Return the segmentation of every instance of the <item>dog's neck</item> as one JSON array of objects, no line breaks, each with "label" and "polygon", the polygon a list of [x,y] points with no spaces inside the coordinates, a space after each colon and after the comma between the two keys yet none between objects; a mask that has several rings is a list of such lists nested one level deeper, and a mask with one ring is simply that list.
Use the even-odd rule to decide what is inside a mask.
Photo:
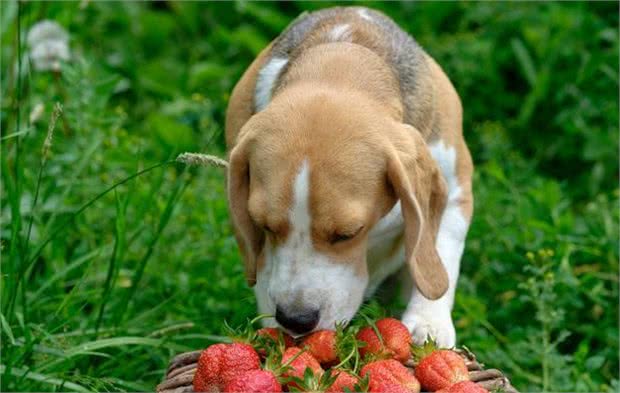
[{"label": "dog's neck", "polygon": [[398,82],[393,72],[385,61],[372,51],[360,45],[342,42],[317,45],[304,51],[300,56],[294,58],[282,74],[273,89],[273,97],[282,94],[286,94],[287,90],[304,85],[308,88],[316,87],[353,92],[375,102],[377,111],[385,111],[388,116],[398,121],[403,121],[403,106]]}]

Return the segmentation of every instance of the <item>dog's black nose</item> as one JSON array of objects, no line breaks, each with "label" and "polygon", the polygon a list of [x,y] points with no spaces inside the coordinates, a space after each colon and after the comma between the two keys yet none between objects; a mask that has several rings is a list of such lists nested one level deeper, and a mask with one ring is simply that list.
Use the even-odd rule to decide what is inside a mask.
[{"label": "dog's black nose", "polygon": [[275,318],[280,325],[294,333],[299,334],[307,333],[316,327],[319,321],[319,310],[304,310],[300,312],[284,312],[281,307],[277,306]]}]

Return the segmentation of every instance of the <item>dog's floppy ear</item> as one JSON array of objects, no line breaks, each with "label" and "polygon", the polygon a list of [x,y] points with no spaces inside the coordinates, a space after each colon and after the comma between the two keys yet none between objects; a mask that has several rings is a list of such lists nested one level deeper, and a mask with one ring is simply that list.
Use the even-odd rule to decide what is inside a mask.
[{"label": "dog's floppy ear", "polygon": [[448,276],[444,266],[436,250],[435,242],[441,216],[447,197],[445,181],[440,174],[439,169],[431,156],[427,146],[420,133],[412,127],[404,126],[408,143],[411,137],[411,143],[391,147],[388,154],[387,171],[388,179],[396,195],[400,201],[405,224],[405,238],[406,256],[416,287],[427,298],[432,300],[440,298],[448,289]]},{"label": "dog's floppy ear", "polygon": [[246,280],[251,287],[256,283],[256,273],[258,261],[262,256],[262,252],[264,240],[264,233],[254,223],[248,211],[248,202],[250,191],[250,172],[247,148],[247,140],[241,140],[230,154],[228,173],[228,187],[227,189],[229,210],[233,225],[236,238],[241,250],[245,265]]}]

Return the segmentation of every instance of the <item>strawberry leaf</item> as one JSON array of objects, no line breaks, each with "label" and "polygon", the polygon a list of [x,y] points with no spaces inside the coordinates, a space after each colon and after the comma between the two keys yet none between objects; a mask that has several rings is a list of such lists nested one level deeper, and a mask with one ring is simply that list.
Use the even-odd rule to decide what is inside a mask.
[{"label": "strawberry leaf", "polygon": [[357,372],[360,362],[359,347],[366,344],[362,342],[359,342],[356,338],[358,327],[349,327],[347,330],[344,323],[336,323],[336,352],[337,356],[340,361],[334,368],[347,368]]},{"label": "strawberry leaf", "polygon": [[411,344],[411,349],[413,360],[416,365],[423,359],[438,349],[436,342],[432,338],[428,338],[423,345]]},{"label": "strawberry leaf", "polygon": [[369,388],[369,374],[366,374],[363,378],[359,378],[358,382],[354,385],[354,392],[367,392]]}]

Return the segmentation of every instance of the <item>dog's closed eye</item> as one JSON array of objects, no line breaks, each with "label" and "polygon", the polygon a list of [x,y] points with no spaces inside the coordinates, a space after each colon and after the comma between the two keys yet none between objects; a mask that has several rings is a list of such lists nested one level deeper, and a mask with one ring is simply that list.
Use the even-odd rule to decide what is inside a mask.
[{"label": "dog's closed eye", "polygon": [[335,244],[344,242],[352,239],[358,235],[362,230],[364,227],[362,226],[357,229],[351,232],[336,232],[332,233],[329,237],[328,240],[330,244]]},{"label": "dog's closed eye", "polygon": [[259,226],[267,236],[273,240],[276,239],[283,240],[286,238],[288,231],[288,227],[286,224],[275,222],[271,222],[268,224],[263,224]]}]

